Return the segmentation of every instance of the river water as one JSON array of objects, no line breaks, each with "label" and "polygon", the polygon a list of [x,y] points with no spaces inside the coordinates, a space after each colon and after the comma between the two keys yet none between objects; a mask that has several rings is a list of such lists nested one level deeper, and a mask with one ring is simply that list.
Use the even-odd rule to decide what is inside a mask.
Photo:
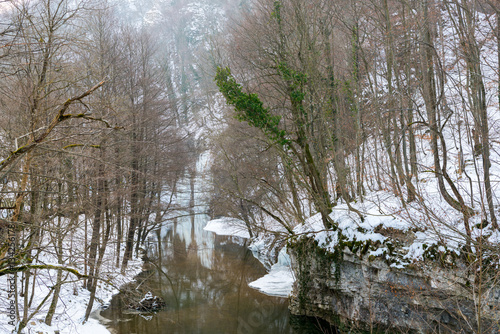
[{"label": "river water", "polygon": [[[305,334],[324,333],[317,321],[290,316],[287,308],[288,299],[268,296],[248,287],[248,283],[266,275],[266,270],[247,247],[248,240],[242,238],[222,236],[203,230],[209,219],[206,210],[203,193],[205,181],[201,176],[193,179],[187,177],[179,184],[178,204],[189,204],[190,209],[176,212],[179,217],[172,219],[172,222],[156,232],[155,238],[151,238],[148,247],[148,256],[151,262],[146,265],[145,270],[129,288],[129,292],[115,296],[107,309],[101,312],[102,316],[110,320],[106,325],[112,333],[123,334],[156,334],[160,333],[177,334],[192,334],[196,333],[211,334]],[[126,311],[129,296],[139,299],[149,291],[166,302],[166,307],[156,314],[145,315]],[[198,166],[199,171],[204,166]]]}]

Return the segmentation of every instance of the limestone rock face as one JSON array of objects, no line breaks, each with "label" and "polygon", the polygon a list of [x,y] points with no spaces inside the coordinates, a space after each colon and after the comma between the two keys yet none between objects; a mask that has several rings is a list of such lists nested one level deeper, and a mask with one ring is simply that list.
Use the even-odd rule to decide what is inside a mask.
[{"label": "limestone rock face", "polygon": [[466,270],[457,265],[452,268],[444,268],[436,264],[420,263],[411,268],[399,269],[392,268],[380,258],[359,257],[345,249],[340,259],[334,260],[327,254],[317,251],[317,246],[311,243],[308,248],[299,250],[289,247],[289,252],[296,278],[289,306],[292,314],[318,317],[326,320],[340,327],[345,327],[376,333],[478,333],[477,301],[481,300],[480,312],[481,316],[480,333],[500,333],[500,289],[498,285],[482,286],[482,297],[479,297],[477,287],[473,289],[464,277]]}]

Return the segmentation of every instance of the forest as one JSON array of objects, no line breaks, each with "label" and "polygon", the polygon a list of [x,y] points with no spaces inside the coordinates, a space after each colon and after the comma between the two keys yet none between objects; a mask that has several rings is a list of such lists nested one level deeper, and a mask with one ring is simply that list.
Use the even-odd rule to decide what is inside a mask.
[{"label": "forest", "polygon": [[[498,311],[498,281],[498,226],[499,91],[500,28],[497,3],[489,1],[308,1],[286,0],[280,1],[256,1],[252,10],[229,29],[231,38],[219,39],[215,80],[232,117],[225,117],[227,124],[215,139],[214,156],[215,202],[222,215],[237,214],[254,234],[274,232],[287,241],[296,257],[298,287],[294,287],[299,306],[309,312],[325,296],[316,285],[306,282],[316,263],[306,258],[314,253],[314,246],[303,247],[303,241],[316,244],[332,258],[336,280],[342,282],[342,257],[353,253],[364,266],[363,258],[382,258],[390,267],[413,273],[429,270],[430,285],[420,289],[431,292],[440,284],[431,277],[438,271],[432,262],[452,268],[448,274],[442,274],[458,305],[469,302],[457,299],[458,291],[474,304],[466,315],[466,306],[449,306],[442,299],[438,303],[443,312],[457,313],[458,328],[467,332],[494,333],[499,319],[489,313]],[[333,296],[330,308],[347,318],[362,321],[362,317]],[[410,295],[412,288],[397,282],[399,292]],[[441,332],[439,328],[429,324],[422,332]],[[270,227],[269,220],[278,221],[279,228]],[[447,324],[447,333],[458,330]],[[337,289],[342,293],[349,289],[347,285]],[[396,328],[386,320],[384,326]]]},{"label": "forest", "polygon": [[[313,244],[331,254],[336,279],[342,278],[339,267],[346,252],[360,258],[382,258],[389,271],[424,270],[438,264],[454,275],[449,284],[471,301],[470,314],[463,310],[458,323],[466,333],[493,333],[500,327],[499,253],[500,177],[500,3],[492,0],[330,0],[175,1],[0,0],[0,297],[0,332],[24,333],[34,318],[51,327],[63,300],[64,289],[87,295],[83,324],[102,302],[98,294],[104,284],[118,289],[120,280],[141,263],[139,256],[147,251],[147,241],[172,223],[180,213],[179,181],[196,175],[196,163],[202,153],[209,155],[209,213],[212,218],[229,217],[239,219],[253,241],[265,238],[276,255],[283,246],[316,255]],[[310,287],[304,284],[303,262],[297,255],[295,294],[302,308]]]}]

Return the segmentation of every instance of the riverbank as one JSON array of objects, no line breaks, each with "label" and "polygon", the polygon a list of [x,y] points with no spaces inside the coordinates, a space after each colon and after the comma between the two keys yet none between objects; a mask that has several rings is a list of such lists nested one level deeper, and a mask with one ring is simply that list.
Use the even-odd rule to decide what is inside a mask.
[{"label": "riverbank", "polygon": [[[124,275],[120,274],[120,269],[114,266],[114,255],[112,250],[107,250],[99,276],[102,280],[98,285],[91,315],[87,322],[83,322],[90,296],[90,292],[83,287],[83,281],[77,279],[73,274],[63,274],[63,281],[57,306],[53,316],[52,325],[48,326],[44,321],[52,300],[52,288],[56,282],[57,270],[50,270],[32,271],[32,275],[36,274],[34,289],[30,290],[31,306],[28,311],[28,315],[32,316],[22,333],[65,334],[110,334],[103,323],[98,314],[99,309],[106,306],[114,295],[119,293],[119,288],[133,281],[136,275],[142,271],[143,260],[136,258],[132,258]],[[0,276],[0,334],[16,333],[16,328],[10,317],[10,305],[14,303],[14,297],[10,292],[9,279],[14,279],[13,275]],[[79,273],[84,273],[84,262],[75,256],[72,261],[64,266],[76,269]],[[40,260],[40,264],[49,264],[54,263],[57,267],[57,260],[48,252]],[[74,241],[83,240],[83,231],[76,231]],[[83,250],[83,244],[76,243],[71,245],[73,250]],[[23,306],[23,295],[18,292],[19,305]],[[17,282],[18,287],[22,286],[20,273]],[[20,312],[21,318],[23,313],[21,308]]]},{"label": "riverbank", "polygon": [[295,278],[294,274],[290,266],[290,259],[283,244],[277,235],[266,233],[251,239],[244,222],[238,219],[226,217],[209,221],[203,230],[214,232],[219,235],[250,239],[250,243],[248,247],[256,258],[266,267],[268,273],[262,277],[248,284],[251,287],[267,295],[286,298],[290,295]]},{"label": "riverbank", "polygon": [[[490,328],[498,328],[500,301],[499,287],[497,283],[498,263],[497,251],[500,238],[500,233],[490,226],[483,226],[476,216],[470,219],[475,221],[472,237],[477,241],[471,253],[467,252],[465,234],[462,226],[447,221],[459,222],[451,210],[441,211],[443,219],[436,221],[433,228],[426,227],[420,203],[411,203],[402,208],[395,197],[385,191],[366,195],[364,203],[352,203],[355,209],[365,214],[361,217],[344,204],[339,204],[330,216],[338,225],[337,230],[325,229],[320,214],[315,215],[294,228],[294,236],[287,238],[288,255],[284,247],[275,248],[279,244],[272,232],[253,239],[249,248],[254,250],[254,255],[267,265],[270,273],[248,285],[268,294],[279,294],[290,298],[291,314],[318,317],[346,329],[391,331],[396,333],[402,331],[430,333],[435,331],[476,330],[479,325],[474,323],[477,316],[481,315],[481,325]],[[206,229],[226,236],[245,229],[245,223],[236,219],[220,219],[208,223]],[[294,272],[284,274],[282,262],[286,259],[286,268]],[[282,288],[293,284],[293,290],[278,291]],[[269,265],[270,260],[274,260],[275,265]],[[479,265],[488,262],[488,267]],[[477,294],[480,287],[481,297]]]},{"label": "riverbank", "polygon": [[[449,333],[464,332],[497,333],[500,316],[500,289],[498,283],[498,249],[500,233],[489,225],[484,224],[478,216],[471,217],[471,245],[467,246],[467,232],[461,223],[459,215],[451,210],[437,210],[442,203],[436,200],[429,203],[433,211],[422,210],[422,203],[414,202],[401,206],[397,198],[389,193],[380,191],[367,195],[364,202],[350,204],[359,212],[363,212],[363,218],[344,204],[337,205],[329,217],[338,224],[336,229],[326,229],[319,214],[311,217],[303,224],[294,229],[295,236],[288,242],[294,273],[298,277],[292,293],[290,309],[293,314],[317,317],[327,320],[342,329],[399,333]],[[437,212],[442,215],[429,224],[425,216],[430,212]]]}]

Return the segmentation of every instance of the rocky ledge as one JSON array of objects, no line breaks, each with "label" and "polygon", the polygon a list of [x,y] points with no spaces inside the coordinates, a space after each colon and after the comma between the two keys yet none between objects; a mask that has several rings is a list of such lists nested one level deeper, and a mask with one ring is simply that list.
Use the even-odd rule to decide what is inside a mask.
[{"label": "rocky ledge", "polygon": [[348,329],[352,332],[393,333],[500,333],[500,289],[496,281],[497,272],[471,273],[470,266],[466,266],[460,258],[447,259],[445,252],[432,261],[428,260],[402,267],[388,261],[386,256],[363,256],[363,245],[354,248],[346,246],[338,249],[333,253],[323,250],[314,239],[302,238],[290,243],[288,249],[295,274],[297,279],[291,296],[290,307],[292,314],[318,317],[326,320],[338,326],[340,330]]}]

